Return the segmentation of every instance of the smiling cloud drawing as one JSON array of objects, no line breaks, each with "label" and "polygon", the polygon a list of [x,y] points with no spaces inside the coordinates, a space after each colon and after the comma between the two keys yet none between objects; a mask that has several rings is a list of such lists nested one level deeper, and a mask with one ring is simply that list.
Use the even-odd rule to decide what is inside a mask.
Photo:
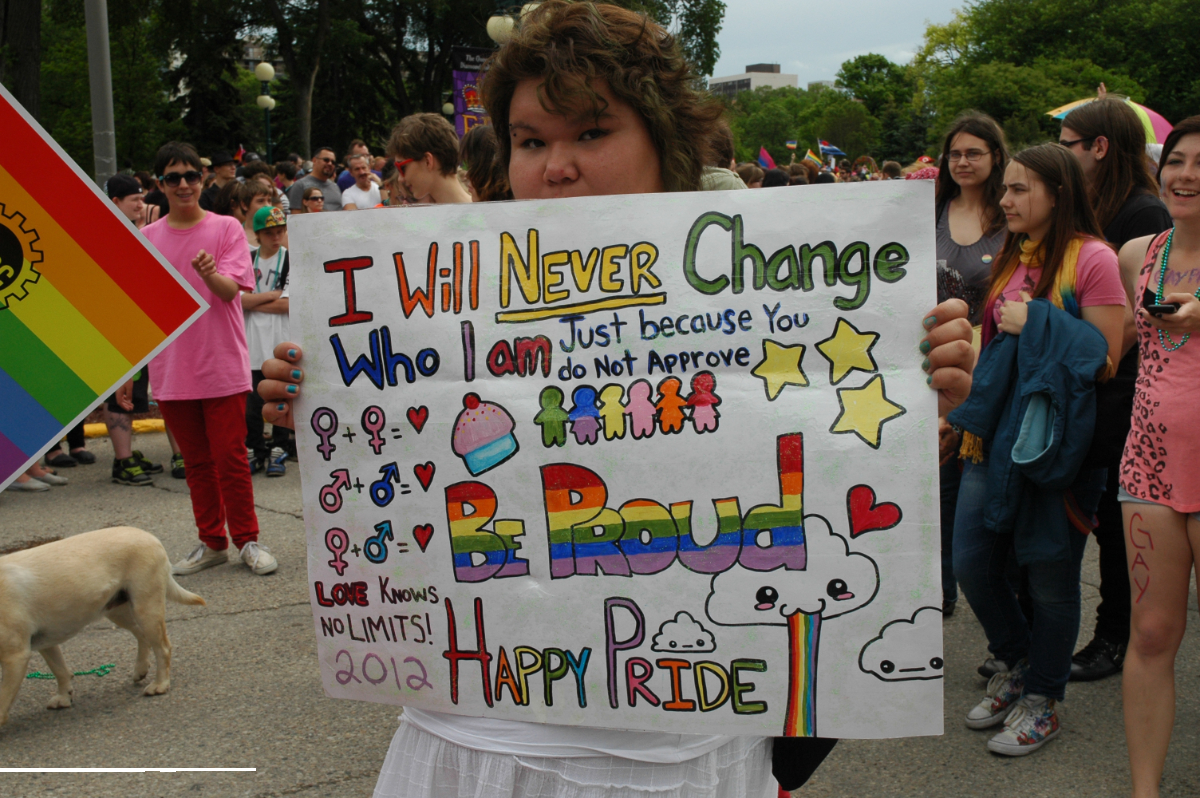
[{"label": "smiling cloud drawing", "polygon": [[652,640],[651,650],[655,652],[713,652],[716,648],[715,638],[711,632],[706,629],[686,611],[680,611],[673,619],[663,623]]},{"label": "smiling cloud drawing", "polygon": [[870,640],[860,652],[859,668],[883,681],[929,680],[942,678],[944,662],[941,656],[941,627],[943,616],[941,610],[935,607],[921,607],[908,619],[896,619],[883,626],[878,636]]}]

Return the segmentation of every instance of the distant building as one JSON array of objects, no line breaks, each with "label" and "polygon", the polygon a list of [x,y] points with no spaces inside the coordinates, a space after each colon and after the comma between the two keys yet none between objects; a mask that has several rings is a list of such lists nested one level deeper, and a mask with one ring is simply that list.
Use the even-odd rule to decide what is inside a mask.
[{"label": "distant building", "polygon": [[[247,37],[242,39],[242,56],[239,62],[244,69],[253,72],[258,63],[266,59],[266,50],[265,43],[260,38]],[[278,77],[286,76],[286,69],[281,58],[277,56],[270,60]]]},{"label": "distant building", "polygon": [[798,75],[780,73],[780,64],[753,64],[746,67],[745,73],[737,75],[710,78],[709,89],[714,95],[732,100],[738,93],[764,87],[774,88],[791,87],[798,87]]}]

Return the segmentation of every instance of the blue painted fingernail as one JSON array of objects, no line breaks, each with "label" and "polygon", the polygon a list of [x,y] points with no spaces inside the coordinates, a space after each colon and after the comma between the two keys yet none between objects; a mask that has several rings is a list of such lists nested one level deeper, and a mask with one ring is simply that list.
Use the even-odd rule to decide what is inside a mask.
[{"label": "blue painted fingernail", "polygon": [[302,376],[302,372],[298,369],[294,369],[291,373],[291,377],[295,380],[299,380]]},{"label": "blue painted fingernail", "polygon": [[931,344],[926,340],[921,342],[919,349],[922,354],[928,354],[931,350]]},{"label": "blue painted fingernail", "polygon": [[285,403],[281,403],[276,406],[277,411],[282,412],[286,412],[287,407]]},{"label": "blue painted fingernail", "polygon": [[291,394],[296,394],[298,390],[298,387],[294,385],[287,385],[287,392]]},{"label": "blue painted fingernail", "polygon": [[925,371],[928,371],[931,365],[930,359],[925,358],[922,363],[921,369]]},{"label": "blue painted fingernail", "polygon": [[935,316],[930,316],[924,319],[923,324],[927,329],[931,329],[937,324],[937,320]]},{"label": "blue painted fingernail", "polygon": [[926,381],[928,385],[932,385],[932,375],[928,375]]},{"label": "blue painted fingernail", "polygon": [[297,351],[294,349],[289,349],[287,353],[289,358],[295,358],[297,355]]}]

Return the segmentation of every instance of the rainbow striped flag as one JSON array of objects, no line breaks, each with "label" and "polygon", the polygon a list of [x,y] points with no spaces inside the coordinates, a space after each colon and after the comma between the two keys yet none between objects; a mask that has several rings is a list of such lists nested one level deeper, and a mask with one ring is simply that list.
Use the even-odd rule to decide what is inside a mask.
[{"label": "rainbow striped flag", "polygon": [[84,173],[15,100],[7,90],[0,86],[0,129],[5,130],[5,145],[0,155],[0,490],[13,480],[76,423],[208,309],[205,303],[125,218]]},{"label": "rainbow striped flag", "polygon": [[819,167],[824,165],[820,157],[813,153],[811,149],[808,149],[805,156],[804,160],[812,162]]}]

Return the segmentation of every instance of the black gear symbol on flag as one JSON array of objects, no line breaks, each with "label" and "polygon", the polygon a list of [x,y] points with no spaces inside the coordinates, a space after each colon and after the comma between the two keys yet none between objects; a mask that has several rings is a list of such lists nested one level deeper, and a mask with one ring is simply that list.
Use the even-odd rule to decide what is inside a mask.
[{"label": "black gear symbol on flag", "polygon": [[0,309],[8,309],[11,303],[25,298],[29,290],[28,286],[37,283],[41,276],[33,264],[43,262],[43,252],[35,245],[40,236],[35,229],[27,226],[25,216],[15,210],[11,211],[0,201]]}]

